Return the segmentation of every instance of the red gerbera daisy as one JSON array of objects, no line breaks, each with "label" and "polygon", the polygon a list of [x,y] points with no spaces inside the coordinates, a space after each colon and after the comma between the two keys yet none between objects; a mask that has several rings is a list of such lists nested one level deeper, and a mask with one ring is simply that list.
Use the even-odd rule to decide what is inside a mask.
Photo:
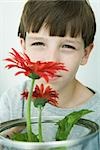
[{"label": "red gerbera daisy", "polygon": [[33,62],[31,61],[27,54],[23,53],[22,55],[22,53],[20,54],[15,50],[12,47],[13,52],[10,52],[11,56],[11,58],[4,59],[7,61],[11,62],[11,64],[6,65],[6,69],[7,68],[9,69],[14,67],[22,69],[20,70],[22,71],[18,71],[15,75],[21,74],[22,73],[29,77],[33,79],[37,79],[43,77],[48,83],[49,79],[49,78],[58,77],[60,76],[57,75],[57,71],[61,70],[66,71],[68,71],[63,64],[64,63],[52,62],[53,61],[47,62],[40,62],[42,61]]},{"label": "red gerbera daisy", "polygon": [[35,104],[34,102],[35,106],[38,106],[39,104],[43,106],[46,104],[44,103],[48,103],[47,102],[52,104],[53,105],[57,106],[58,104],[57,100],[55,99],[58,99],[58,93],[49,86],[48,85],[45,89],[43,84],[42,83],[39,88],[38,84],[37,86],[36,84],[35,91],[33,93],[32,97],[33,97],[35,101],[34,100]]},{"label": "red gerbera daisy", "polygon": [[[34,104],[37,108],[38,105],[40,105],[44,106],[47,102],[53,105],[57,106],[58,104],[57,100],[58,98],[58,93],[49,86],[48,85],[45,89],[43,84],[40,85],[40,86],[40,88],[37,84],[35,88],[35,89],[32,94],[32,98],[34,102]],[[28,97],[28,91],[24,91],[21,95],[24,96],[22,97],[27,99]]]}]

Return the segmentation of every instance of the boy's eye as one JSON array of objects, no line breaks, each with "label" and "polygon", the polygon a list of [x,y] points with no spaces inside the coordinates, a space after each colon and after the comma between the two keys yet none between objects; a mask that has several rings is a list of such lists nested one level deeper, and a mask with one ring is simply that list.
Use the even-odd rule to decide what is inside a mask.
[{"label": "boy's eye", "polygon": [[65,44],[61,47],[64,48],[75,49],[73,50],[77,49],[75,47],[70,45]]},{"label": "boy's eye", "polygon": [[42,42],[34,42],[30,45],[35,46],[43,46],[46,45]]}]

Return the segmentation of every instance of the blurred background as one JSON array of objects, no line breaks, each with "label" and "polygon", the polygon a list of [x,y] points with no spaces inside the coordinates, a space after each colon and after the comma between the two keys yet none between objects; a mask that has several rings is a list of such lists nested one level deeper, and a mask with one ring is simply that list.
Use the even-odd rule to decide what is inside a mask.
[{"label": "blurred background", "polygon": [[[12,47],[20,51],[21,51],[21,46],[20,48],[19,40],[17,36],[17,31],[19,23],[20,17],[24,4],[26,0],[0,0],[0,95],[6,90],[11,87],[25,79],[22,75],[20,76],[15,77],[14,75],[15,71],[14,69],[8,70],[4,68],[5,64],[6,63],[2,60],[7,57],[8,57],[8,54]],[[77,78],[85,85],[92,88],[93,89],[100,92],[100,66],[99,68],[100,60],[100,37],[99,38],[100,30],[100,21],[99,17],[100,13],[100,0],[90,0],[90,3],[94,11],[96,18],[97,26],[97,30],[94,43],[95,45],[88,62],[87,65],[83,66],[81,66],[77,74]]]}]

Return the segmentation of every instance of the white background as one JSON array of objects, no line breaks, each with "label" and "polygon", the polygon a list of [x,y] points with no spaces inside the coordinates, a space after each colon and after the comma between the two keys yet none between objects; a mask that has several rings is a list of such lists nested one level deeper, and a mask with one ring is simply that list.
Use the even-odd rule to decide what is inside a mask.
[{"label": "white background", "polygon": [[[24,76],[19,76],[15,77],[14,74],[16,72],[11,69],[11,70],[4,69],[5,63],[3,60],[4,58],[8,57],[8,53],[11,49],[12,47],[18,50],[21,50],[20,43],[19,45],[19,40],[17,36],[17,30],[19,23],[20,17],[25,0],[0,0],[0,95],[7,89],[19,82],[20,82],[25,79],[22,77]],[[90,0],[90,2],[95,14],[97,23],[97,32],[95,38],[95,46],[92,52],[87,65],[85,66],[80,67],[79,72],[78,70],[77,78],[84,84],[90,87],[95,90],[100,92],[100,71],[99,67],[100,61],[100,39],[99,35],[100,31],[100,0]]]}]

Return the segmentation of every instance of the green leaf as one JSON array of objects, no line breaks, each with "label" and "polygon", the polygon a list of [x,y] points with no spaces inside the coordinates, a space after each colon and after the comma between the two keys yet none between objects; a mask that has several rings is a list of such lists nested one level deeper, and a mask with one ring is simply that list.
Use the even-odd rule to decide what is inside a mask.
[{"label": "green leaf", "polygon": [[93,111],[85,109],[82,110],[70,113],[69,115],[65,116],[65,118],[61,120],[56,123],[58,125],[58,129],[56,135],[56,139],[57,141],[66,140],[68,136],[69,135],[72,128],[78,121],[81,117],[91,112],[93,112]]},{"label": "green leaf", "polygon": [[[13,140],[17,141],[21,141],[28,142],[28,138],[27,133],[14,133],[11,138]],[[38,136],[33,133],[32,134],[32,142],[39,142],[39,141],[37,137]]]}]

